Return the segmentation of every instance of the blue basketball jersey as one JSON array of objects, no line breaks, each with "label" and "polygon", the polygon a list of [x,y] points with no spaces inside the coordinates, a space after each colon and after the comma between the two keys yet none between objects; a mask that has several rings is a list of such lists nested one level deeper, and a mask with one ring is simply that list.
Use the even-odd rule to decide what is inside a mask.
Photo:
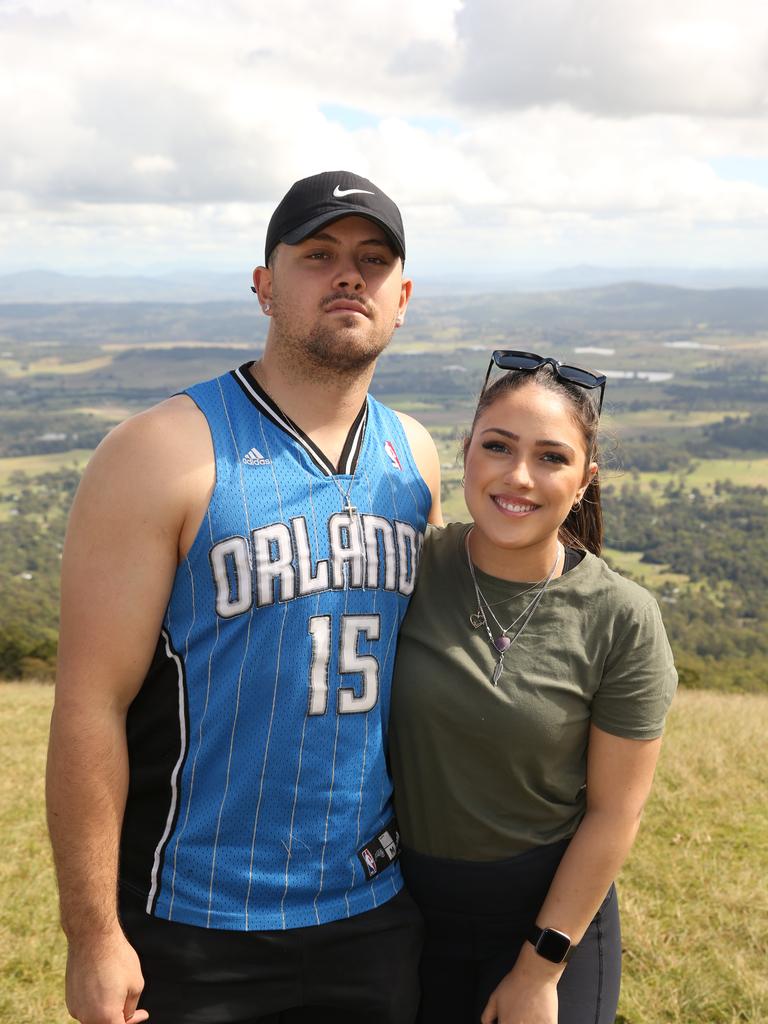
[{"label": "blue basketball jersey", "polygon": [[215,454],[216,482],[207,513],[186,559],[179,565],[152,667],[127,716],[130,780],[121,847],[121,884],[143,895],[149,914],[198,926],[242,930],[282,929],[323,923],[367,911],[396,895],[402,884],[385,746],[397,633],[413,587],[431,495],[416,466],[398,416],[369,396],[350,432],[338,471],[253,381],[247,366],[187,390],[208,421]]}]

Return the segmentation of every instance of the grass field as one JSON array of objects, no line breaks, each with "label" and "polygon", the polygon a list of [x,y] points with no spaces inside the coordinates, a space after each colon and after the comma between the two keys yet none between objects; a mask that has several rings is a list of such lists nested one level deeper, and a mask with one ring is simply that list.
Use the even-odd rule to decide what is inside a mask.
[{"label": "grass field", "polygon": [[703,492],[711,491],[716,481],[729,481],[735,485],[747,487],[768,486],[768,458],[755,458],[753,459],[717,459],[695,460],[692,472],[644,472],[619,476],[608,476],[607,482],[612,482],[620,486],[625,481],[633,482],[637,480],[643,490],[652,491],[651,482],[655,480],[659,494],[669,482],[676,483],[681,480],[687,490],[697,488]]},{"label": "grass field", "polygon": [[[764,1024],[768,1019],[768,985],[765,968],[768,957],[768,807],[765,798],[768,774],[765,758],[759,756],[768,728],[768,697],[681,692],[673,707],[656,783],[639,839],[619,883],[623,911],[624,979],[618,1024]],[[43,771],[52,689],[34,684],[0,684],[0,817],[5,849],[0,871],[0,1021],[16,1024],[62,1024],[69,1019],[61,1001],[65,946],[58,929],[54,882],[43,819]]]},{"label": "grass field", "polygon": [[137,410],[123,405],[106,405],[102,406],[86,406],[73,408],[73,412],[87,415],[91,415],[118,423],[130,415]]},{"label": "grass field", "polygon": [[250,342],[221,342],[186,340],[155,342],[148,344],[144,342],[124,343],[106,343],[100,346],[100,349],[106,352],[120,352],[136,350],[168,350],[182,348],[211,349],[224,348],[222,349],[253,351],[254,345]]},{"label": "grass field", "polygon": [[11,378],[18,378],[42,374],[59,374],[70,375],[90,373],[110,365],[114,358],[110,355],[105,355],[78,362],[66,362],[55,356],[50,356],[28,363],[23,363],[17,360],[3,360],[0,370],[7,376]]},{"label": "grass field", "polygon": [[[19,489],[11,483],[11,477],[14,472],[22,471],[31,478],[63,468],[83,469],[92,455],[92,451],[87,449],[73,449],[65,452],[31,456],[0,458],[0,499],[5,498]],[[14,513],[15,505],[11,502],[1,500],[0,505],[0,522],[8,521]]]},{"label": "grass field", "polygon": [[629,410],[623,409],[619,417],[604,412],[601,421],[610,431],[615,431],[622,435],[630,435],[640,428],[651,428],[655,431],[663,429],[689,429],[717,423],[727,417],[745,418],[748,414],[743,411],[731,410],[689,410],[681,411],[662,409]]},{"label": "grass field", "polygon": [[648,587],[657,589],[665,583],[669,583],[679,586],[684,586],[690,583],[688,576],[668,571],[668,566],[642,562],[643,551],[621,551],[611,548],[603,548],[602,555],[610,561],[613,567],[622,572],[630,573]]},{"label": "grass field", "polygon": [[21,471],[32,477],[63,468],[76,468],[81,470],[88,461],[92,454],[92,449],[73,449],[65,452],[38,455],[4,458],[0,458],[0,490],[7,488],[10,477],[15,472]]}]

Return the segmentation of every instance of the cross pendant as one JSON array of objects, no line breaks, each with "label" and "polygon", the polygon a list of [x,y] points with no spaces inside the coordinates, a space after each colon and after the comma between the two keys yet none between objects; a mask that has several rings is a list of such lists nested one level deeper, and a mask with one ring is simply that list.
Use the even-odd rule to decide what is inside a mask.
[{"label": "cross pendant", "polygon": [[347,496],[345,500],[345,510],[349,516],[350,520],[354,520],[358,512],[357,508],[351,504],[349,497]]}]

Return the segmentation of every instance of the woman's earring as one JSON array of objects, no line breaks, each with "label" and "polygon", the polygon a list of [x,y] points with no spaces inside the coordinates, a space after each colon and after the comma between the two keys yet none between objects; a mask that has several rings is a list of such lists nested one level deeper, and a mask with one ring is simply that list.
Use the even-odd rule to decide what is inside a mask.
[{"label": "woman's earring", "polygon": [[270,303],[264,303],[263,308],[264,313],[269,313],[271,307]]},{"label": "woman's earring", "polygon": [[576,512],[580,510],[582,503],[582,499],[578,499],[572,506],[570,510]]}]

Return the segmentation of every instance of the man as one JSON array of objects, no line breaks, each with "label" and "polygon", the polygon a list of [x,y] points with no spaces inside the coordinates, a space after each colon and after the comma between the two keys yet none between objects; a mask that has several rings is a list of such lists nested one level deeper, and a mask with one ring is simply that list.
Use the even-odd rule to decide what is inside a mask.
[{"label": "man", "polygon": [[404,234],[397,206],[368,180],[344,171],[304,178],[289,190],[269,222],[264,266],[254,272],[254,290],[271,325],[262,359],[180,394],[117,427],[97,449],[75,500],[64,554],[59,668],[48,771],[49,823],[59,881],[63,926],[69,941],[67,1005],[82,1024],[222,1022],[361,1021],[402,1024],[414,1015],[420,923],[402,886],[384,745],[396,635],[413,583],[426,518],[439,518],[439,469],[435,448],[423,427],[366,397],[376,360],[405,316],[412,283],[403,278]]}]

